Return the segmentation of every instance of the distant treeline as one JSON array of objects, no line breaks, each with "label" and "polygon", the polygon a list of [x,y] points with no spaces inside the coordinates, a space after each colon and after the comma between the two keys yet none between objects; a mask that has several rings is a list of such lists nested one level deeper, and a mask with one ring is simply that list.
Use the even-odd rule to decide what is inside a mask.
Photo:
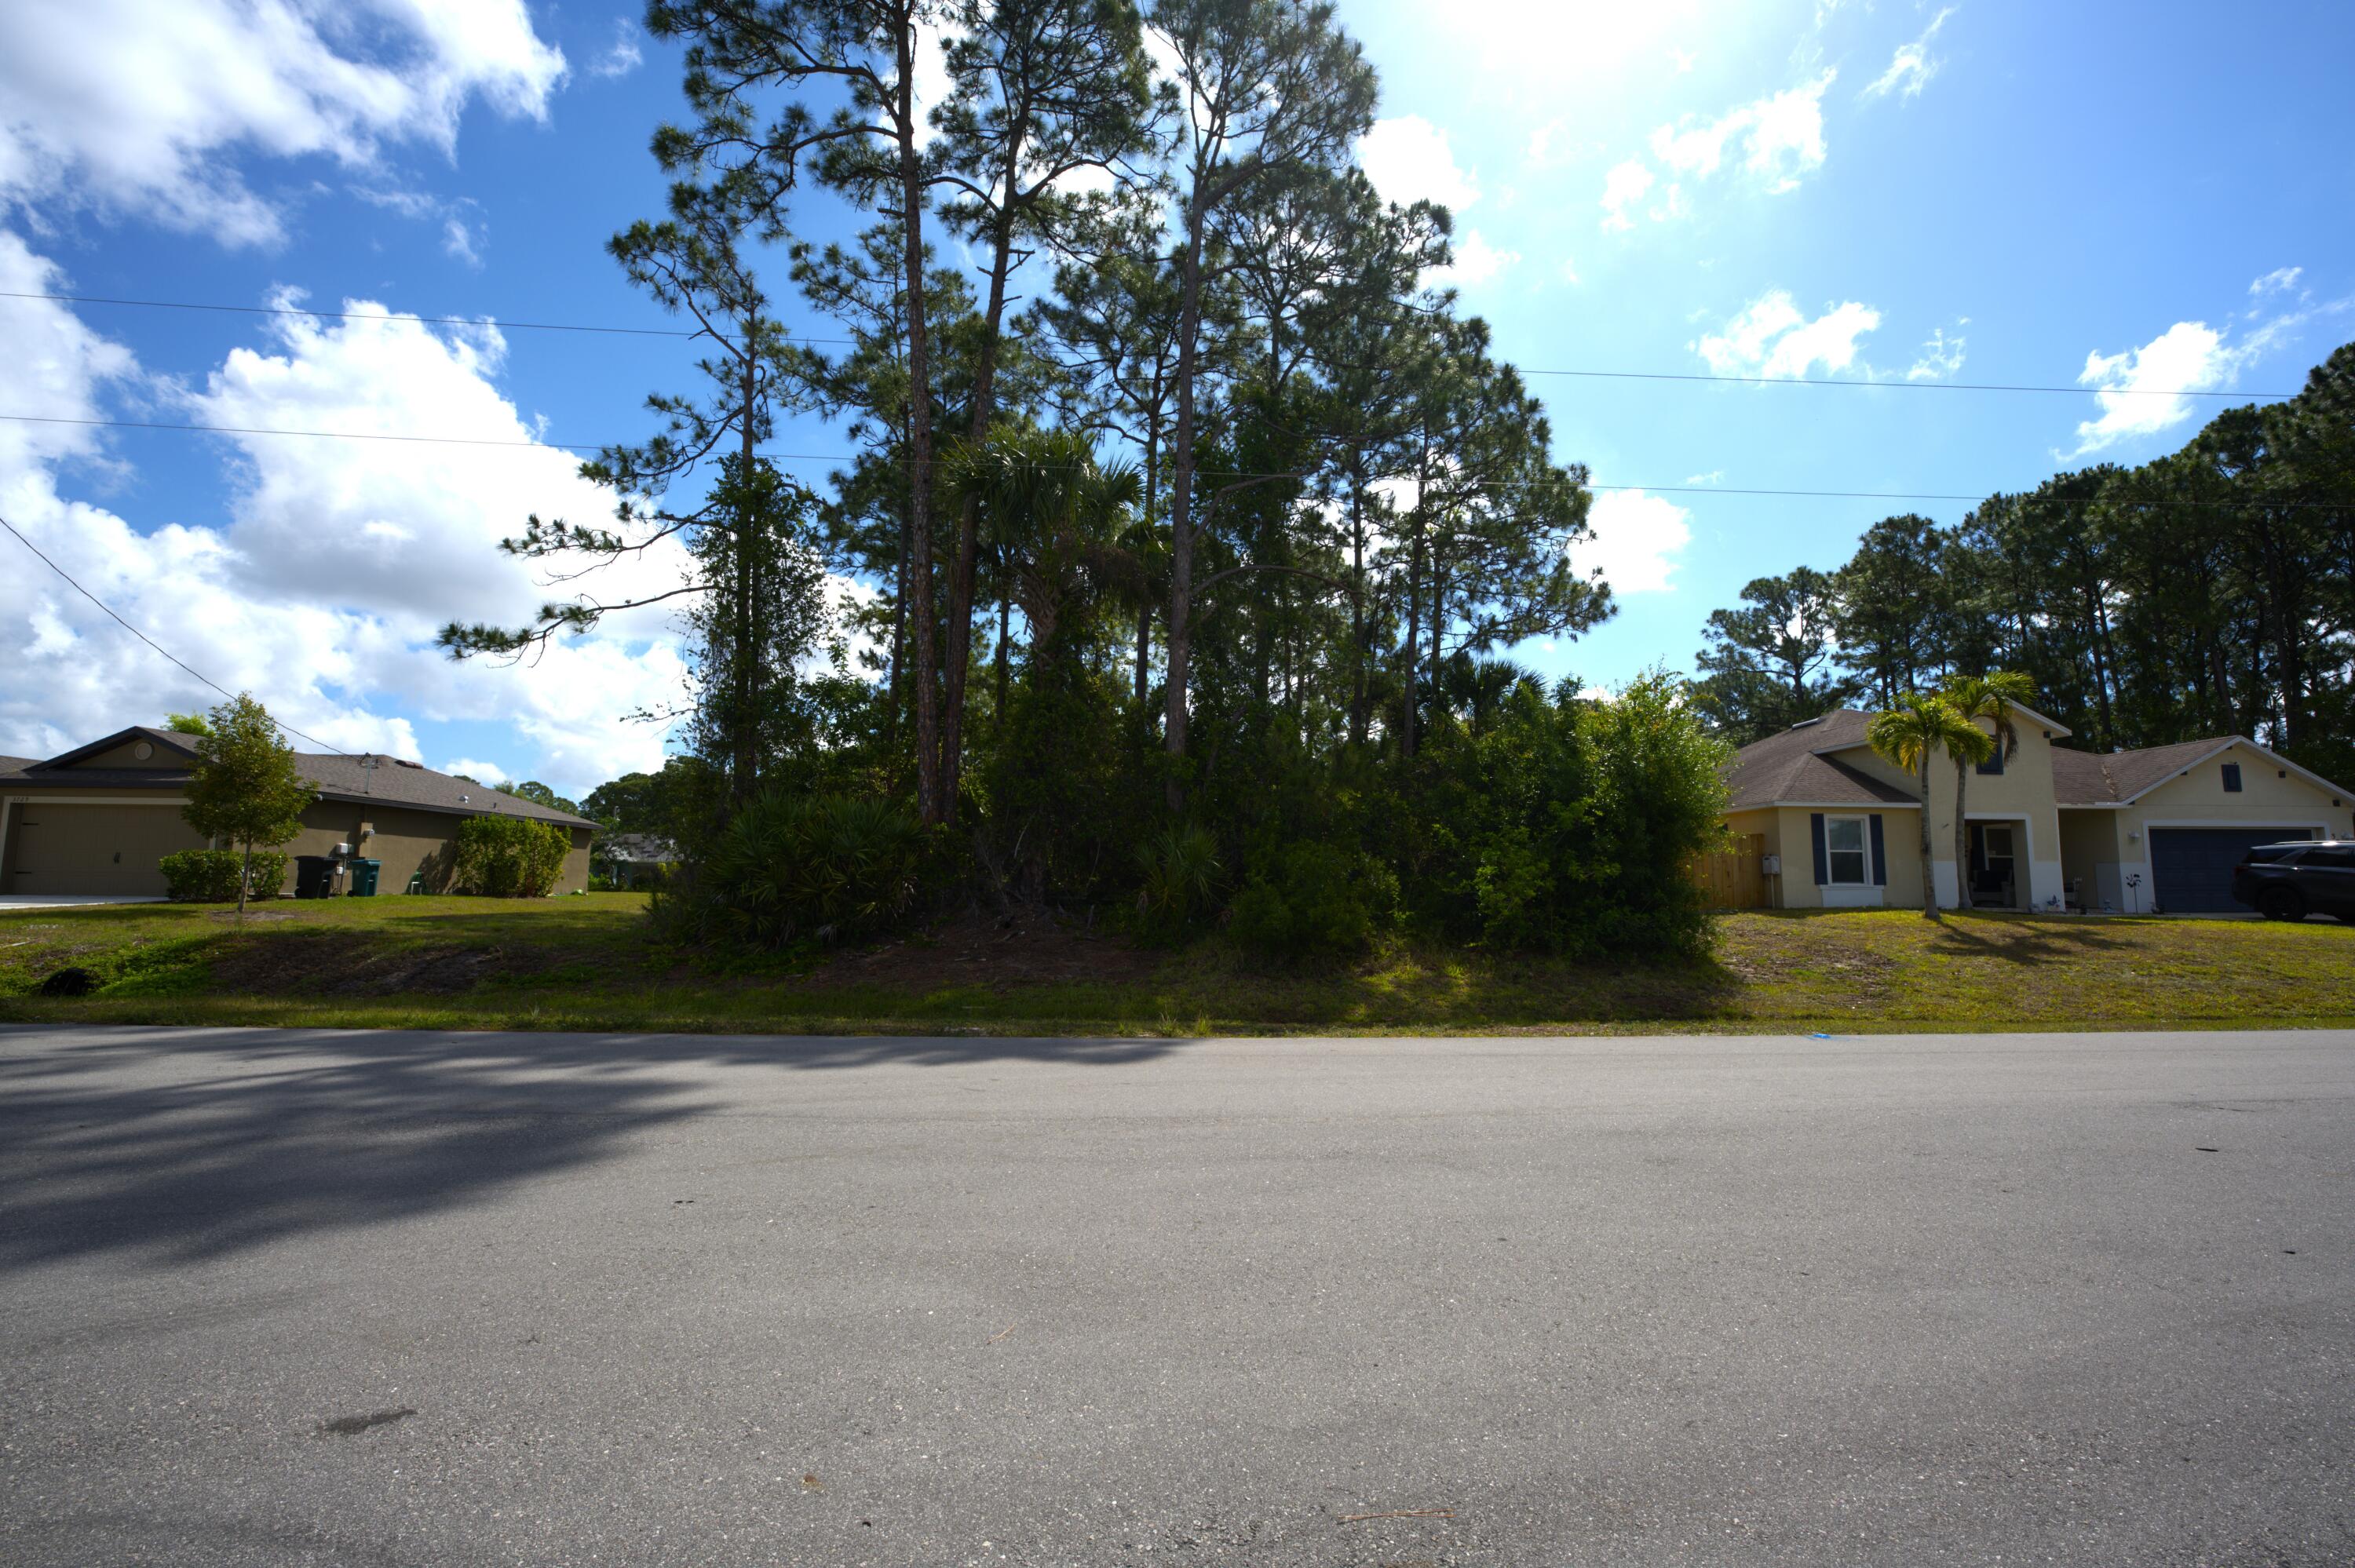
[{"label": "distant treeline", "polygon": [[2148,747],[2224,732],[2250,735],[2330,778],[2355,778],[2355,344],[2337,349],[2293,400],[2223,411],[2179,451],[2133,469],[2106,463],[2053,477],[2030,493],[1992,495],[1952,528],[1910,514],[1874,524],[1849,561],[1830,573],[1806,568],[1748,584],[1740,607],[1710,615],[1693,700],[1716,728],[1742,743],[1848,702],[1889,705],[1897,694],[1953,674],[2018,669],[2035,680],[2039,708],[2070,727],[2084,749]]}]

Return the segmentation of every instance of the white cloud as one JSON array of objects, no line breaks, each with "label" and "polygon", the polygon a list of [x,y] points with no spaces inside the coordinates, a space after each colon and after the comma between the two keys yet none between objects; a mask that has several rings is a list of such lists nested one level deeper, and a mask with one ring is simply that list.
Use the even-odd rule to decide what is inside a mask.
[{"label": "white cloud", "polygon": [[440,771],[471,778],[487,785],[496,787],[508,782],[512,776],[496,763],[470,758],[453,758],[441,765]]},{"label": "white cloud", "polygon": [[1828,70],[1811,84],[1782,92],[1751,106],[1754,117],[1747,143],[1744,169],[1764,180],[1770,192],[1780,193],[1796,187],[1802,175],[1822,166],[1827,155],[1820,101],[1837,73]]},{"label": "white cloud", "polygon": [[[495,549],[531,513],[596,522],[609,500],[579,478],[572,455],[539,445],[476,448],[270,436],[235,438],[227,524],[214,528],[173,518],[169,495],[144,498],[143,524],[59,493],[62,466],[104,457],[90,429],[0,425],[0,513],[98,597],[179,657],[231,690],[250,690],[293,726],[330,745],[422,758],[411,718],[504,726],[519,762],[570,793],[630,768],[660,765],[660,729],[623,722],[626,714],[681,694],[686,673],[669,612],[651,609],[615,619],[590,638],[557,642],[535,666],[452,662],[431,646],[435,630],[449,619],[515,623],[549,595],[528,567]],[[244,426],[448,435],[529,443],[532,427],[495,386],[504,345],[495,332],[438,333],[410,318],[328,323],[282,317],[261,349],[237,349],[196,390],[176,395],[194,419]],[[218,695],[168,662],[37,563],[18,559],[0,577],[0,646],[18,651],[0,688],[0,753],[51,756],[108,726],[209,705]],[[0,406],[92,411],[106,386],[136,376],[134,361],[51,301],[0,301],[0,333],[41,352],[0,356]],[[54,293],[65,281],[14,237],[0,232],[0,290]],[[607,598],[679,580],[675,553],[593,585]]]},{"label": "white cloud", "polygon": [[1614,166],[1606,174],[1602,203],[1605,214],[1601,226],[1607,231],[1625,231],[1633,227],[1633,220],[1627,217],[1627,209],[1639,202],[1655,183],[1656,175],[1639,158],[1630,158]]},{"label": "white cloud", "polygon": [[[242,150],[280,156],[325,156],[353,170],[375,167],[386,144],[414,141],[451,154],[462,110],[478,98],[504,114],[540,118],[566,67],[561,52],[537,37],[523,0],[358,0],[333,9],[282,0],[177,0],[163,6],[133,0],[85,0],[74,5],[0,5],[0,201],[134,210],[166,227],[208,234],[226,244],[268,244],[282,238],[282,214],[247,186],[224,154]],[[349,48],[364,37],[378,47],[372,60]]]},{"label": "white cloud", "polygon": [[1581,284],[1582,281],[1578,273],[1573,258],[1565,256],[1558,263],[1556,270],[1557,276],[1561,281],[1572,285]]},{"label": "white cloud", "polygon": [[1476,180],[1455,162],[1447,133],[1422,117],[1411,115],[1378,121],[1357,144],[1358,160],[1372,184],[1386,200],[1402,205],[1427,199],[1460,212],[1472,206],[1480,196]]},{"label": "white cloud", "polygon": [[2269,295],[2286,291],[2296,287],[2302,276],[2303,267],[2284,267],[2274,270],[2252,281],[2247,291],[2254,298],[2264,298]]},{"label": "white cloud", "polygon": [[1693,346],[1715,373],[1794,379],[1806,375],[1817,364],[1835,374],[1857,365],[1859,337],[1877,329],[1881,318],[1878,312],[1855,301],[1836,305],[1811,321],[1785,291],[1771,291],[1732,318],[1721,333],[1703,334]]},{"label": "white cloud", "polygon": [[1950,6],[1940,10],[1919,37],[1896,48],[1887,70],[1862,90],[1862,97],[1878,98],[1895,91],[1907,100],[1917,97],[1944,63],[1929,55],[1930,45],[1955,8]]},{"label": "white cloud", "polygon": [[1678,74],[1690,73],[1698,58],[1695,55],[1671,46],[1667,52],[1675,71]]},{"label": "white cloud", "polygon": [[[1647,215],[1656,221],[1668,221],[1689,212],[1682,182],[1712,180],[1724,170],[1739,150],[1739,167],[1770,195],[1796,189],[1805,176],[1821,167],[1828,156],[1821,102],[1837,72],[1827,70],[1811,82],[1756,100],[1710,120],[1689,115],[1654,130],[1647,143],[1653,160],[1674,177]],[[1660,177],[1639,155],[1615,165],[1607,175],[1603,199],[1604,229],[1623,232],[1634,227],[1629,213]]]},{"label": "white cloud", "polygon": [[2195,411],[2192,399],[2162,394],[2229,387],[2238,371],[2244,354],[2226,345],[2221,334],[2198,321],[2178,323],[2147,344],[2109,355],[2090,352],[2080,382],[2100,389],[2094,394],[2102,410],[2100,418],[2079,424],[2077,456],[2099,450],[2128,438],[2156,434],[2190,419]]},{"label": "white cloud", "polygon": [[1452,265],[1433,274],[1433,281],[1442,286],[1476,286],[1490,281],[1521,260],[1519,252],[1493,246],[1476,230],[1466,228],[1452,242]]},{"label": "white cloud", "polygon": [[635,24],[626,17],[617,19],[613,44],[590,68],[591,74],[602,79],[616,79],[632,73],[643,64],[643,53],[639,41],[641,36]]},{"label": "white cloud", "polygon": [[1955,333],[1950,337],[1943,327],[1934,328],[1930,338],[1923,342],[1922,355],[1905,373],[1908,381],[1934,380],[1958,375],[1964,366],[1966,340],[1959,329],[1968,323],[1968,317],[1957,319]]},{"label": "white cloud", "polygon": [[1613,590],[1617,595],[1669,590],[1677,557],[1690,542],[1689,511],[1664,498],[1636,490],[1602,492],[1594,496],[1589,520],[1594,537],[1572,548],[1573,558],[1582,572],[1598,567]]},{"label": "white cloud", "polygon": [[1723,471],[1720,470],[1714,470],[1702,473],[1698,473],[1687,476],[1682,482],[1686,486],[1707,486],[1721,483],[1723,478]]}]

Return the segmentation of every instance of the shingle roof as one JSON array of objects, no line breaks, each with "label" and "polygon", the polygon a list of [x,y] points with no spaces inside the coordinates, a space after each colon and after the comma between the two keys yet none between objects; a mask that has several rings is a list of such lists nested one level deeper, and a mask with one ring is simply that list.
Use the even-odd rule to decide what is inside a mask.
[{"label": "shingle roof", "polygon": [[606,835],[597,846],[602,858],[617,862],[635,863],[675,863],[680,859],[679,852],[671,841],[659,835],[648,833],[622,833]]},{"label": "shingle roof", "polygon": [[37,759],[5,756],[0,756],[0,777],[5,777],[20,771],[24,768],[32,766]]},{"label": "shingle roof", "polygon": [[[294,762],[324,797],[347,800],[381,800],[389,804],[467,815],[512,815],[573,827],[596,827],[594,821],[523,800],[411,763],[382,756],[365,757],[296,752]],[[16,784],[72,784],[84,788],[181,789],[189,777],[186,768],[95,768],[73,766],[73,759],[139,738],[150,739],[185,756],[192,751],[190,736],[146,726],[135,726],[46,761],[0,759],[0,780]]]},{"label": "shingle roof", "polygon": [[1725,777],[1732,810],[1753,809],[1782,802],[1824,805],[1920,805],[1913,796],[1820,752],[1863,745],[1868,715],[1853,709],[1841,709],[1742,748]]},{"label": "shingle roof", "polygon": [[2243,736],[2221,735],[2158,747],[2099,755],[2053,748],[2056,803],[2063,806],[2119,804],[2131,800],[2228,746],[2243,745],[2262,755],[2264,750]]},{"label": "shingle roof", "polygon": [[360,757],[297,753],[295,760],[324,795],[341,800],[378,800],[393,804],[471,814],[513,815],[571,826],[597,827],[594,821],[502,793],[487,785],[471,782],[405,761],[383,756]]}]

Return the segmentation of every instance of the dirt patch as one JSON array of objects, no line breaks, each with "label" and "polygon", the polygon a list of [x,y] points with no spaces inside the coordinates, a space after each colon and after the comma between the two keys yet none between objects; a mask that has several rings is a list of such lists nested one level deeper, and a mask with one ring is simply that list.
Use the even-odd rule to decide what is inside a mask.
[{"label": "dirt patch", "polygon": [[875,986],[920,995],[948,989],[979,986],[1001,992],[1020,987],[1067,982],[1122,983],[1145,980],[1161,968],[1161,955],[1134,947],[1123,938],[1060,922],[1049,911],[1018,909],[1006,916],[976,909],[948,918],[920,936],[863,950],[837,954],[790,984],[816,991]]},{"label": "dirt patch", "polygon": [[485,981],[527,976],[552,968],[560,955],[541,950],[450,946],[389,948],[357,933],[320,933],[229,945],[212,959],[215,988],[250,995],[316,994],[344,996],[375,996],[399,993],[447,995],[464,992]]}]

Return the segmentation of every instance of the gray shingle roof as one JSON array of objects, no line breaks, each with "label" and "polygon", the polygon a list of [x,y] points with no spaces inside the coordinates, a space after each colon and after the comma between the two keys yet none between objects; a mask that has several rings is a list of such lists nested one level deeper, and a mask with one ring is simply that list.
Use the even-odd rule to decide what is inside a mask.
[{"label": "gray shingle roof", "polygon": [[[511,815],[572,827],[597,827],[590,819],[539,805],[409,762],[382,756],[363,757],[296,752],[295,763],[325,798],[346,800],[382,800],[388,804],[466,815]],[[74,766],[72,759],[144,737],[186,758],[194,755],[190,736],[146,726],[134,726],[48,760],[0,759],[0,781],[30,785],[71,783],[80,787],[178,789],[189,778],[186,768],[96,768]]]},{"label": "gray shingle roof", "polygon": [[2100,755],[2053,749],[2056,799],[2060,805],[2101,805],[2127,802],[2228,746],[2241,745],[2262,756],[2262,750],[2243,736],[2220,735],[2159,747]]},{"label": "gray shingle roof", "polygon": [[1815,722],[1781,732],[1741,749],[1726,775],[1731,810],[1754,809],[1781,802],[1829,805],[1920,805],[1913,795],[1818,752],[1863,745],[1869,714],[1840,708]]}]

